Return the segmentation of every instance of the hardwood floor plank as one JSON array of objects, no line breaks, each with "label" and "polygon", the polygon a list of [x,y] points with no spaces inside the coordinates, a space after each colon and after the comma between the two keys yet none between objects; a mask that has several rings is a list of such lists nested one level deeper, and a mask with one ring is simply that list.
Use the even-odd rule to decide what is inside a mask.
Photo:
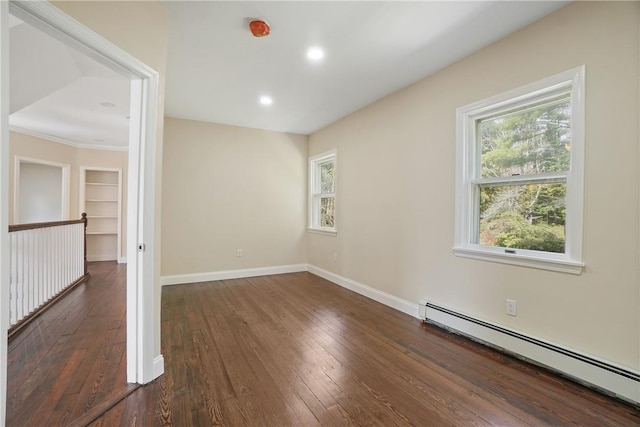
[{"label": "hardwood floor plank", "polygon": [[[153,383],[139,388],[91,423],[91,427],[106,426],[399,426],[417,425],[440,426],[640,426],[640,410],[541,369],[414,319],[306,272],[281,275],[163,287],[161,344],[165,362],[165,374]],[[36,377],[20,371],[10,377],[23,379],[25,385],[12,391],[12,403],[32,397],[56,400],[56,411],[47,422],[62,425],[77,412],[86,411],[120,382],[110,378],[108,372],[117,371],[116,377],[124,379],[124,312],[120,306],[108,303],[98,307],[90,303],[71,316],[56,311],[59,320],[83,317],[87,323],[53,341],[47,334],[49,326],[33,326],[10,353],[15,363],[24,359]],[[54,383],[48,368],[39,367],[50,358],[66,363],[65,347],[92,354],[91,362],[78,360],[78,368],[86,374],[86,381],[69,380],[62,394],[38,391],[35,385],[38,376]],[[22,408],[22,417],[39,408],[42,403]],[[106,283],[118,274],[108,273],[93,283]],[[32,348],[37,355],[29,359]]]},{"label": "hardwood floor plank", "polygon": [[[65,392],[66,386],[74,374],[76,364],[85,356],[85,350],[75,350],[60,373],[60,377],[53,387],[47,390],[43,387],[46,391],[46,396],[42,397],[38,396],[30,396],[30,400],[33,399],[34,405],[29,407],[36,406],[34,410],[24,409],[31,413],[26,413],[23,417],[26,421],[23,425],[38,426],[46,425],[51,416],[51,404],[57,407]],[[68,408],[64,408],[65,413]]]},{"label": "hardwood floor plank", "polygon": [[66,426],[104,401],[129,389],[126,380],[125,349],[126,267],[109,261],[89,264],[91,278],[74,289],[16,335],[8,345],[7,426],[38,426],[55,425]]},{"label": "hardwood floor plank", "polygon": [[[381,395],[376,393],[372,388],[368,388],[364,383],[365,390],[370,394],[369,398],[373,398],[381,402],[383,407],[386,407],[388,412],[393,414],[380,414],[379,418],[387,418],[387,422],[399,423],[401,424],[408,423],[408,419],[396,410],[394,406],[384,399]],[[290,325],[294,323],[292,318],[284,315],[281,318],[284,324]],[[291,334],[283,328],[281,332],[283,337],[290,336]],[[342,369],[343,363],[340,363],[337,369]],[[332,366],[331,371],[337,371]],[[349,357],[355,356],[352,352]],[[344,376],[344,372],[341,372],[341,376]]]},{"label": "hardwood floor plank", "polygon": [[[387,371],[395,373],[384,379],[393,381],[390,383],[386,383],[376,388],[383,390],[387,393],[393,390],[395,386],[402,388],[404,393],[412,399],[421,390],[407,387],[410,383],[404,380],[394,381],[398,378],[397,366],[389,365],[386,359],[379,357],[379,354],[386,354],[387,348],[380,348],[378,343],[373,342],[369,343],[372,347],[365,357],[354,366],[347,366],[347,369],[354,370],[360,369],[359,365],[369,366],[365,369],[371,369],[377,371]],[[360,353],[357,347],[352,347],[350,339],[342,340],[343,334],[341,330],[335,330],[331,328],[336,325],[324,316],[319,322],[327,325],[326,329],[315,329],[310,336],[321,336],[325,333],[328,334],[330,340],[336,340],[341,343],[344,350],[349,358],[359,358]],[[394,404],[373,388],[368,387],[366,383],[362,385],[368,389],[370,393],[391,411],[406,422],[410,422],[408,418],[396,409],[399,406],[403,406],[406,402],[400,401]],[[434,412],[420,413],[420,410],[415,411],[415,407],[410,412],[413,417],[421,418],[422,417],[433,419],[437,416]],[[467,414],[465,423],[475,422],[477,417]],[[461,420],[465,418],[463,409],[458,408],[457,418]],[[367,330],[357,336],[358,339],[366,338],[371,334]],[[287,324],[291,324],[293,319],[288,319]],[[413,365],[413,369],[418,368]],[[390,392],[391,396],[395,393]],[[338,355],[343,353],[334,353]]]},{"label": "hardwood floor plank", "polygon": [[[365,341],[365,346],[370,349],[370,358],[375,358],[390,351],[401,351],[408,354],[406,347],[398,344],[398,340],[382,334],[376,329],[372,329],[369,325],[376,325],[376,318],[368,318],[367,314],[363,313],[365,319],[348,325],[357,331],[356,339]],[[515,417],[509,417],[504,419],[496,418],[495,411],[491,411],[491,406],[487,407],[486,402],[477,398],[475,403],[467,398],[461,401],[464,405],[452,405],[457,411],[456,417],[463,419],[465,407],[467,409],[467,417],[477,418],[482,416],[482,408],[489,411],[487,415],[493,422],[498,422],[505,425],[515,423],[519,424],[526,423],[526,414],[520,413]],[[395,364],[387,368],[395,374],[389,378],[397,382],[398,386],[403,388],[408,395],[413,396],[420,394],[431,388],[428,383],[417,383],[412,381],[412,373],[421,368],[421,364],[406,365],[406,360],[401,364]],[[342,328],[345,322],[351,322],[348,315],[339,317],[325,316],[318,319],[329,327],[328,331],[331,332],[333,326],[337,325]],[[346,335],[347,339],[343,341],[344,345],[351,346],[351,338]],[[483,389],[479,388],[470,396],[472,397],[479,393],[483,393]],[[465,391],[471,384],[465,381],[462,386]],[[437,395],[430,393],[428,399],[438,399]],[[340,329],[333,334],[339,338],[342,333]],[[438,383],[442,382],[442,378],[434,378],[433,382]],[[423,373],[429,376],[431,368]],[[385,360],[377,360],[384,366]],[[464,423],[472,423],[471,418]],[[449,371],[443,371],[443,376]],[[407,320],[414,321],[407,316]],[[445,384],[451,384],[448,380]],[[401,333],[404,331],[395,331]]]}]

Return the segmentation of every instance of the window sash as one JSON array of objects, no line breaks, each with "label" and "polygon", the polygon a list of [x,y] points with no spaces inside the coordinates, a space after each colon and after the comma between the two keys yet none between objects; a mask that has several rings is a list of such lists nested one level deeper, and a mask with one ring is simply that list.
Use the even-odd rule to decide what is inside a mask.
[{"label": "window sash", "polygon": [[[336,200],[336,174],[337,164],[335,150],[310,158],[309,169],[310,173],[309,198],[309,229],[333,233],[336,231],[336,219],[334,214],[333,221],[334,227],[327,227],[321,225],[322,220],[321,216],[322,204],[322,200],[328,198],[332,198],[335,212]],[[334,171],[333,180],[332,191],[322,191],[322,167],[330,163],[333,164]]]},{"label": "window sash", "polygon": [[565,218],[564,229],[565,227],[565,246],[563,252],[550,252],[539,250],[530,250],[518,248],[509,248],[501,246],[497,246],[485,245],[480,243],[481,214],[480,198],[482,188],[495,187],[521,186],[547,184],[565,184],[565,191],[569,191],[566,178],[558,177],[553,176],[545,179],[541,178],[516,181],[505,181],[498,183],[494,182],[488,183],[472,183],[470,192],[472,195],[473,201],[471,205],[472,209],[470,217],[470,245],[476,245],[483,248],[499,248],[505,253],[511,254],[524,251],[531,254],[537,253],[552,254],[558,254],[565,256],[567,252],[567,238],[566,233],[567,225],[567,221],[571,222],[568,214],[569,208],[567,205],[567,194],[564,198]]},{"label": "window sash", "polygon": [[521,175],[506,177],[501,177],[479,178],[468,180],[471,185],[499,186],[508,185],[521,185],[543,183],[547,183],[566,182],[569,173],[565,171],[555,172],[528,175]]},{"label": "window sash", "polygon": [[331,218],[334,226],[326,226],[322,225],[322,201],[325,199],[329,200],[332,199],[333,201],[333,207],[335,211],[335,198],[334,193],[328,194],[324,194],[318,195],[316,201],[317,205],[317,209],[316,213],[317,215],[317,219],[316,224],[319,229],[326,230],[331,230],[335,229],[335,213]]},{"label": "window sash", "polygon": [[[581,66],[557,75],[493,97],[459,108],[457,114],[456,194],[454,252],[457,256],[575,274],[580,274],[584,265],[582,261],[584,137],[584,111],[585,67]],[[564,98],[570,92],[570,108],[571,142],[570,165],[566,171],[497,177],[481,177],[481,149],[478,128],[479,121],[508,115],[516,111],[523,111]],[[481,187],[536,184],[562,183],[566,185],[565,204],[565,253],[558,253],[518,249],[505,252],[505,248],[481,245],[477,244],[479,223]]]}]

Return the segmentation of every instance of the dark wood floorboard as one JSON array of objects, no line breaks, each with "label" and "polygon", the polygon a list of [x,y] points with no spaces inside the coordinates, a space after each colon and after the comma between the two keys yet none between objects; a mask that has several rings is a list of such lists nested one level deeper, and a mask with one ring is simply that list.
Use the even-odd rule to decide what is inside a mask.
[{"label": "dark wood floorboard", "polygon": [[164,287],[162,297],[162,351],[165,358],[165,375],[154,382],[138,389],[94,422],[91,426],[318,426],[405,426],[640,426],[640,410],[540,369],[429,325],[337,286],[309,273],[291,274]]},{"label": "dark wood floorboard", "polygon": [[126,322],[125,316],[126,302],[126,266],[110,262],[89,263],[90,279],[77,287],[19,332],[8,345],[7,426],[66,426],[85,413],[113,396],[121,395],[135,386],[126,384],[125,344]]}]

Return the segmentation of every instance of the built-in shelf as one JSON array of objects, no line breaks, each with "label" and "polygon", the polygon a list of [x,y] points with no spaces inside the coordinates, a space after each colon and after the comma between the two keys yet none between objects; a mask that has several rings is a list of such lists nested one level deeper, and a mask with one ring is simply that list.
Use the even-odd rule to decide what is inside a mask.
[{"label": "built-in shelf", "polygon": [[120,237],[121,231],[121,180],[122,174],[121,169],[82,167],[80,188],[81,192],[80,203],[81,212],[86,212],[88,220],[87,229],[87,260],[92,261],[98,261],[117,260],[121,258],[121,241]]}]

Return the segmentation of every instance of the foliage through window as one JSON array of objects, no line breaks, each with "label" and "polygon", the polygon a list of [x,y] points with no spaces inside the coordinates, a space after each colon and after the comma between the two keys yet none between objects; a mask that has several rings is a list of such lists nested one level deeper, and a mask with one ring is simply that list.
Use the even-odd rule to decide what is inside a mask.
[{"label": "foliage through window", "polygon": [[[508,115],[478,120],[478,131],[481,148],[481,180],[477,183],[480,194],[479,243],[483,245],[563,253],[565,248],[566,186],[566,177],[544,177],[539,175],[551,172],[567,172],[570,168],[570,119],[569,92],[555,100],[523,111],[519,110]],[[510,177],[527,177],[534,181],[520,186]]]},{"label": "foliage through window", "polygon": [[[549,261],[581,265],[583,115],[583,67],[498,97],[458,109],[458,162],[456,252],[461,255],[491,254],[492,259],[517,264],[527,264],[516,259],[532,258],[538,261]],[[547,268],[539,262],[531,266]]]},{"label": "foliage through window", "polygon": [[334,150],[311,158],[309,166],[310,176],[310,215],[309,228],[317,230],[332,232],[336,232],[336,154]]}]

